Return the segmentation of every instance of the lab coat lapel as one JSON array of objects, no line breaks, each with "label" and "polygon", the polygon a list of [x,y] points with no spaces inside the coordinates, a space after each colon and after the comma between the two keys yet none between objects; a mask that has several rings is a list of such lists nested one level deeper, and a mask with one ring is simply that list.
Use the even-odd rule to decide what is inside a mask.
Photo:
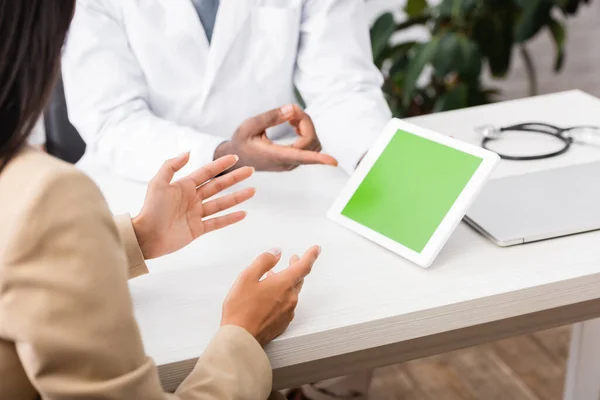
[{"label": "lab coat lapel", "polygon": [[244,26],[252,8],[257,0],[221,0],[211,41],[206,75],[204,97],[202,103],[203,105],[217,76],[218,71],[231,49],[235,40]]},{"label": "lab coat lapel", "polygon": [[166,15],[166,18],[158,18],[158,20],[165,20],[170,22],[168,30],[164,33],[168,37],[178,36],[172,32],[184,32],[188,38],[197,43],[194,49],[193,59],[198,60],[199,65],[205,65],[209,56],[209,43],[206,34],[196,10],[191,0],[162,0],[164,7],[158,10]]}]

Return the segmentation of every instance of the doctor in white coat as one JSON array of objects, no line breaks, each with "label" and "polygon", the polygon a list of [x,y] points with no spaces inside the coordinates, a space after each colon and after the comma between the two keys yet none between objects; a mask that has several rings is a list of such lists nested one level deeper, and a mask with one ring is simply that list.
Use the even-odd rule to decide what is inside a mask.
[{"label": "doctor in white coat", "polygon": [[[64,55],[62,69],[70,120],[87,143],[87,155],[129,178],[145,181],[150,179],[165,160],[186,151],[192,152],[187,168],[194,169],[230,152],[240,155],[240,165],[251,165],[263,170],[286,170],[305,163],[337,164],[351,173],[392,116],[380,89],[383,79],[373,63],[363,0],[201,0],[79,0]],[[365,375],[313,384],[307,390],[312,398],[364,398],[370,375]],[[303,136],[292,146],[275,145],[264,136],[265,129],[274,125],[267,133],[272,140],[294,134],[294,127]],[[306,114],[291,103],[295,102],[294,85],[306,103]],[[336,159],[318,152],[321,148]],[[293,126],[280,123],[291,120]]]},{"label": "doctor in white coat", "polygon": [[[235,151],[226,143],[249,117],[295,102],[294,85],[307,105],[306,113],[311,117],[324,152],[331,154],[344,169],[351,172],[392,116],[380,89],[383,79],[373,64],[363,0],[219,0],[176,0],[79,0],[63,59],[63,75],[70,120],[87,143],[89,156],[130,178],[147,181],[152,177],[164,160],[190,150],[191,158],[187,168],[194,169],[213,160],[215,156]],[[269,137],[275,139],[295,133],[287,123],[268,131]],[[308,162],[331,163],[329,159],[313,159]],[[251,132],[258,137],[263,132]]]}]

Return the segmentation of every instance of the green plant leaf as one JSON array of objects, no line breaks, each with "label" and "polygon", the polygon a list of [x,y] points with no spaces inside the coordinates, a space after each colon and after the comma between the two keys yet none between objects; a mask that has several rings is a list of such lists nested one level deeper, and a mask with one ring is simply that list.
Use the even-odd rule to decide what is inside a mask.
[{"label": "green plant leaf", "polygon": [[402,105],[398,103],[400,102],[395,102],[391,107],[391,109],[393,117],[398,118],[404,118],[406,115],[406,109],[402,107]]},{"label": "green plant leaf", "polygon": [[400,74],[404,75],[404,73],[409,62],[409,59],[407,55],[403,55],[395,59],[395,60],[391,66],[389,71],[389,75],[392,79],[396,80],[394,77]]},{"label": "green plant leaf", "polygon": [[463,15],[463,2],[466,0],[443,0],[437,7],[440,16],[444,18],[462,19]]},{"label": "green plant leaf", "polygon": [[433,108],[433,112],[449,111],[466,107],[469,104],[467,103],[468,97],[468,89],[466,84],[460,83],[442,95],[437,99]]},{"label": "green plant leaf", "polygon": [[554,67],[554,72],[560,72],[564,64],[564,60],[565,50],[564,51],[566,34],[565,28],[562,24],[555,19],[551,18],[548,24],[549,29],[556,46],[556,57]]},{"label": "green plant leaf", "polygon": [[454,18],[458,18],[462,16],[462,10],[463,0],[455,0],[453,1],[452,10],[452,15]]},{"label": "green plant leaf", "polygon": [[464,0],[462,6],[463,12],[467,15],[473,11],[476,7],[482,5],[482,1],[480,0]]},{"label": "green plant leaf", "polygon": [[455,72],[465,80],[469,80],[477,78],[481,74],[482,60],[477,43],[470,39],[463,33],[448,32],[441,37],[438,49],[432,62],[435,72],[438,77],[443,78],[451,72]]},{"label": "green plant leaf", "polygon": [[408,0],[405,7],[404,8],[405,13],[410,17],[414,17],[421,14],[428,6],[427,0]]},{"label": "green plant leaf", "polygon": [[439,43],[438,49],[432,61],[432,63],[435,72],[438,77],[443,78],[451,72],[457,70],[457,65],[460,61],[459,59],[459,46],[457,34],[453,32],[448,32],[442,36]]},{"label": "green plant leaf", "polygon": [[376,21],[371,29],[371,41],[373,56],[374,60],[378,60],[381,54],[388,45],[389,40],[395,29],[396,25],[392,14],[388,12],[381,15]]},{"label": "green plant leaf", "polygon": [[[393,46],[386,46],[382,52],[380,53],[378,58],[374,60],[378,68],[381,69],[385,61],[390,61],[393,66],[398,59],[402,58],[406,59],[408,56],[408,54],[411,50],[418,42],[404,42],[406,43],[397,44]],[[392,74],[390,72],[388,75]]]},{"label": "green plant leaf", "polygon": [[388,44],[382,50],[378,55],[377,58],[374,58],[374,62],[380,70],[382,67],[384,62],[388,59],[394,59],[397,57],[397,53],[400,51],[397,47],[397,44],[396,46],[392,46]]},{"label": "green plant leaf", "polygon": [[387,58],[393,61],[399,58],[407,56],[413,47],[417,46],[419,42],[411,41],[410,42],[406,42],[394,45],[388,48],[385,53],[386,57]]},{"label": "green plant leaf", "polygon": [[477,43],[466,36],[462,34],[458,36],[459,42],[459,51],[461,63],[459,65],[458,72],[460,77],[467,80],[477,79],[481,73],[482,65],[482,58]]},{"label": "green plant leaf", "polygon": [[468,90],[468,107],[481,105],[488,104],[494,101],[500,93],[499,89],[493,88],[488,88],[482,87],[480,83],[469,85]]},{"label": "green plant leaf", "polygon": [[411,59],[407,67],[405,79],[405,83],[403,97],[403,102],[404,106],[408,106],[410,103],[415,90],[416,89],[417,81],[426,64],[431,62],[437,51],[440,40],[440,38],[436,36],[427,43],[419,45],[415,50],[415,54]]},{"label": "green plant leaf", "polygon": [[406,110],[402,105],[398,96],[392,95],[386,93],[385,97],[388,104],[392,113],[393,117],[398,118],[402,118],[406,116]]},{"label": "green plant leaf", "polygon": [[550,19],[550,14],[553,4],[550,0],[514,0],[518,5],[522,7],[522,12],[516,23],[514,32],[515,42],[522,43],[530,39],[538,33],[543,26],[547,24]]},{"label": "green plant leaf", "polygon": [[408,41],[410,42],[405,42],[397,44],[391,47],[392,53],[392,54],[396,55],[401,54],[406,54],[415,46],[419,44],[419,42],[413,41]]},{"label": "green plant leaf", "polygon": [[513,37],[514,25],[513,9],[502,6],[503,10],[496,10],[475,22],[473,30],[473,39],[478,43],[478,47],[483,57],[487,59],[493,77],[500,78],[506,76],[509,70],[511,64],[514,41]]}]

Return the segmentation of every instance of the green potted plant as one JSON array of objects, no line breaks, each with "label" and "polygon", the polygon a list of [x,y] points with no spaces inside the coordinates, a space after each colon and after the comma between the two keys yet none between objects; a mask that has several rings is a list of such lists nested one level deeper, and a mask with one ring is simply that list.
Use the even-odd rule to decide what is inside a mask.
[{"label": "green potted plant", "polygon": [[[398,117],[411,116],[490,103],[497,91],[482,85],[482,70],[487,67],[495,79],[505,77],[510,68],[513,55],[516,50],[524,60],[529,80],[529,91],[531,95],[537,94],[537,83],[533,62],[524,44],[541,31],[548,31],[556,45],[554,70],[559,73],[564,63],[565,27],[562,20],[577,12],[581,3],[589,3],[591,0],[442,0],[437,6],[430,6],[426,0],[408,0],[404,9],[408,19],[398,24],[391,13],[385,13],[378,18],[371,29],[371,37],[374,60],[383,73],[385,79],[383,89],[393,114]],[[415,26],[423,26],[431,33],[429,41],[394,43],[393,34]]]}]

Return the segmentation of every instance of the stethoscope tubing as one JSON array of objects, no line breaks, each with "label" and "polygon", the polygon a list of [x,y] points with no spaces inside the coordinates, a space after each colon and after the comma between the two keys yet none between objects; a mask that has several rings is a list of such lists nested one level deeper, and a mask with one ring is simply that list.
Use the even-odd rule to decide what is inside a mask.
[{"label": "stethoscope tubing", "polygon": [[[555,157],[566,153],[570,148],[574,141],[572,137],[565,135],[565,133],[575,129],[598,129],[598,127],[590,126],[578,126],[566,128],[561,128],[550,124],[538,122],[533,122],[529,123],[525,123],[499,128],[500,132],[514,131],[521,132],[530,132],[544,134],[554,137],[564,143],[561,149],[552,152],[529,156],[513,156],[495,152],[504,160],[523,161],[540,160]],[[481,146],[489,151],[488,143],[500,139],[500,137],[483,137]]]},{"label": "stethoscope tubing", "polygon": [[[564,129],[545,123],[524,123],[501,128],[500,127],[500,132],[514,131],[529,132],[544,134],[554,137],[563,142],[564,146],[560,149],[553,152],[527,156],[514,156],[498,153],[501,158],[505,160],[520,161],[529,161],[545,159],[555,157],[567,152],[573,142],[572,138],[563,136],[563,133],[573,128]],[[492,141],[498,140],[499,138],[484,137],[482,141],[482,147],[490,151],[487,144]],[[537,128],[535,126],[547,128],[547,130]]]}]

